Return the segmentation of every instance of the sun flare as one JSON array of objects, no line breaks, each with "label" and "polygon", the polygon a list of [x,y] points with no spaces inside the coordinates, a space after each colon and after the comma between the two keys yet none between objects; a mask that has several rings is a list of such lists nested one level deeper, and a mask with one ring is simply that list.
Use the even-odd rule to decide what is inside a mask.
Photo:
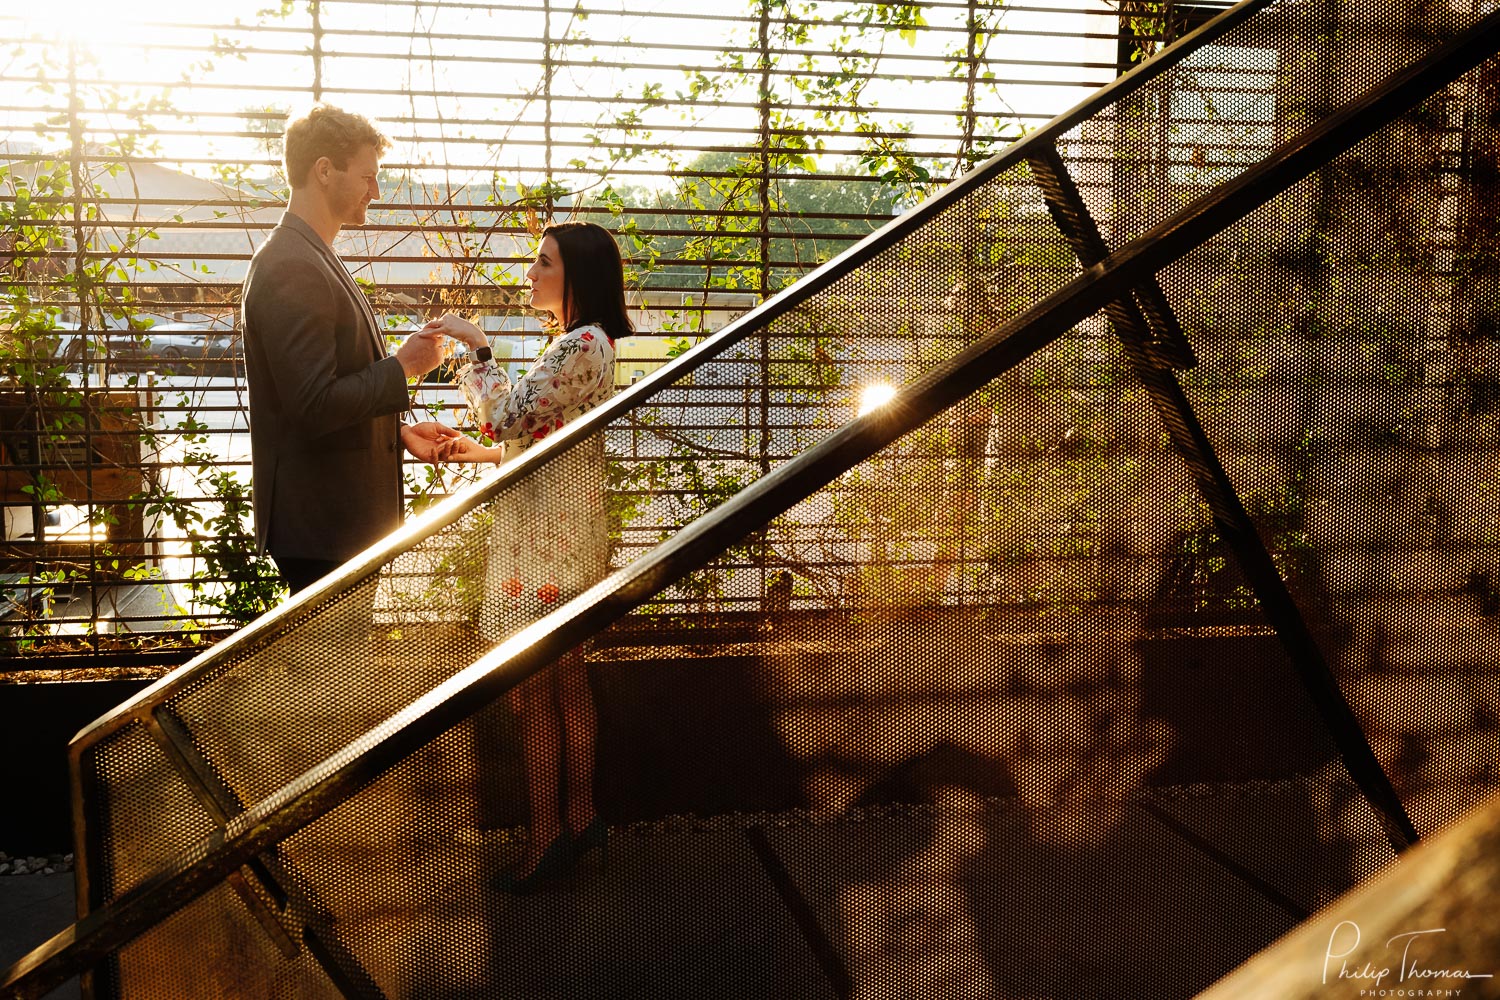
[{"label": "sun flare", "polygon": [[897,392],[894,386],[884,383],[877,383],[866,386],[861,392],[857,411],[859,416],[864,416],[880,408],[893,399]]}]

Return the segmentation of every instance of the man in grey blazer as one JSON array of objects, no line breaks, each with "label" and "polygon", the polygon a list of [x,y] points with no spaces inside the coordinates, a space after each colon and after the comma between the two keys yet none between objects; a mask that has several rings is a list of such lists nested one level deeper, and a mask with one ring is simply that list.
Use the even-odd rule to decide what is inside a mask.
[{"label": "man in grey blazer", "polygon": [[435,368],[442,360],[441,335],[414,334],[391,356],[373,310],[331,246],[341,226],[363,224],[368,204],[379,197],[378,163],[389,142],[367,119],[321,104],[287,124],[284,161],[292,191],[286,213],[252,259],[243,288],[242,326],[246,352],[257,547],[272,556],[293,593],[308,586],[400,525],[402,509],[402,443],[420,459],[435,461],[438,430],[402,426],[398,416],[409,407],[407,379]]}]

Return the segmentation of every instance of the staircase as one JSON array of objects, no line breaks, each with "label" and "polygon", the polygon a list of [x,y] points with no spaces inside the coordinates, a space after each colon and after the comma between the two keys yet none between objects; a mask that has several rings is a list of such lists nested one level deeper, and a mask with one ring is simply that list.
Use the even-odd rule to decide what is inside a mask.
[{"label": "staircase", "polygon": [[[1493,788],[1500,630],[1482,581],[1500,578],[1500,446],[1489,385],[1499,384],[1492,264],[1465,249],[1497,180],[1497,7],[1245,0],[461,496],[455,497],[86,729],[73,743],[80,922],[3,975],[4,996],[34,997],[79,974],[92,997],[1073,997],[1192,996]],[[512,899],[486,885],[523,847],[528,801],[507,691],[585,640],[600,712],[598,797],[613,830],[607,867],[579,871],[564,891]],[[494,602],[493,538],[542,499],[558,523],[610,525],[615,556],[596,584],[513,635],[478,625]],[[857,416],[861,390],[878,383],[900,387],[886,405]]]}]

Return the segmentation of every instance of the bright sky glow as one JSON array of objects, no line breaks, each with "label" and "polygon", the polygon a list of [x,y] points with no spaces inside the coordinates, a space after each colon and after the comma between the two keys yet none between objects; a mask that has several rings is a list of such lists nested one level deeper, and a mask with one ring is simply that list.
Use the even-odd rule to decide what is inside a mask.
[{"label": "bright sky glow", "polygon": [[91,47],[95,44],[106,41],[131,20],[136,20],[133,7],[123,3],[113,3],[108,0],[48,0],[48,2],[29,3],[22,6],[21,14],[26,34],[38,33],[45,38],[61,42],[72,41]]},{"label": "bright sky glow", "polygon": [[[534,184],[543,145],[550,140],[557,165],[576,159],[607,166],[609,147],[634,141],[616,127],[628,102],[654,87],[665,100],[640,112],[650,143],[673,143],[687,123],[697,131],[686,142],[723,147],[754,144],[755,111],[736,103],[753,103],[756,82],[749,73],[738,93],[693,109],[672,99],[688,87],[682,63],[710,68],[728,49],[753,43],[753,26],[728,18],[746,14],[744,0],[590,0],[591,17],[577,22],[565,7],[553,12],[551,35],[586,38],[566,50],[553,90],[584,99],[555,101],[551,134],[544,131],[542,100],[535,98],[541,67],[542,11],[441,4],[341,4],[334,0],[323,6],[326,60],[322,79],[332,101],[397,126],[388,164],[418,164],[421,178],[455,187],[499,177]],[[0,103],[22,108],[33,97],[20,93],[43,53],[54,69],[65,61],[57,44],[77,43],[83,79],[149,84],[125,89],[127,100],[165,102],[183,114],[174,121],[159,119],[152,141],[161,158],[225,162],[261,160],[268,175],[276,157],[263,141],[237,133],[275,130],[275,119],[253,119],[254,112],[281,113],[307,102],[312,84],[310,17],[300,2],[285,20],[256,16],[271,0],[158,0],[139,6],[112,0],[38,0],[0,12],[0,37],[41,40],[22,55],[0,53]],[[1005,12],[987,46],[1001,101],[991,96],[981,105],[1045,118],[1069,108],[1114,74],[1100,65],[1113,60],[1113,39],[1081,37],[1112,32],[1114,21],[1100,0],[1034,0],[1023,9]],[[899,74],[947,75],[946,54],[962,43],[962,34],[938,29],[963,13],[935,7],[913,43],[892,31],[869,42],[891,57],[860,99],[867,108],[932,109],[888,114],[892,121],[935,136],[954,133],[953,110],[961,100],[961,83],[908,85]],[[13,136],[45,148],[65,143],[33,132],[34,116],[0,113],[0,141]],[[629,164],[640,172],[623,183],[650,186],[648,173],[666,166],[665,154],[648,153]],[[86,98],[90,123],[106,135],[130,125]],[[247,48],[244,56],[209,54],[216,37]],[[185,172],[208,174],[215,162],[183,163]],[[828,137],[832,149],[856,145],[848,136]],[[799,53],[780,57],[785,69],[801,63]],[[817,34],[807,45],[813,51],[832,39]],[[63,101],[54,76],[51,105]],[[654,47],[688,42],[700,50]],[[822,17],[848,8],[831,2]],[[588,100],[617,95],[615,104]]]},{"label": "bright sky glow", "polygon": [[267,4],[261,0],[215,0],[210,4],[189,0],[155,0],[143,5],[110,0],[39,0],[21,5],[0,24],[0,30],[8,35],[16,29],[15,19],[19,20],[19,37],[38,36],[44,40],[59,43],[76,42],[83,48],[87,59],[97,62],[105,75],[117,75],[120,70],[133,68],[138,72],[141,64],[139,48],[161,38],[155,26],[161,23],[230,23],[237,17],[248,19]]}]

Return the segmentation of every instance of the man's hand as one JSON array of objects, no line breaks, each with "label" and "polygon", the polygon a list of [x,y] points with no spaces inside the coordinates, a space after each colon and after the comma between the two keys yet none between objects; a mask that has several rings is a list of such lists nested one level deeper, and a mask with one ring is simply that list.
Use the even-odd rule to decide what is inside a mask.
[{"label": "man's hand", "polygon": [[400,362],[407,377],[421,376],[437,367],[443,361],[443,334],[434,331],[422,330],[409,335],[394,355]]},{"label": "man's hand", "polygon": [[427,421],[411,425],[404,425],[399,429],[403,446],[417,459],[428,464],[438,464],[447,459],[446,452],[452,446],[451,442],[464,436],[458,431],[435,421]]},{"label": "man's hand", "polygon": [[489,344],[482,330],[471,322],[449,312],[442,317],[430,321],[419,331],[425,334],[434,333],[451,337],[463,343],[470,351]]}]

